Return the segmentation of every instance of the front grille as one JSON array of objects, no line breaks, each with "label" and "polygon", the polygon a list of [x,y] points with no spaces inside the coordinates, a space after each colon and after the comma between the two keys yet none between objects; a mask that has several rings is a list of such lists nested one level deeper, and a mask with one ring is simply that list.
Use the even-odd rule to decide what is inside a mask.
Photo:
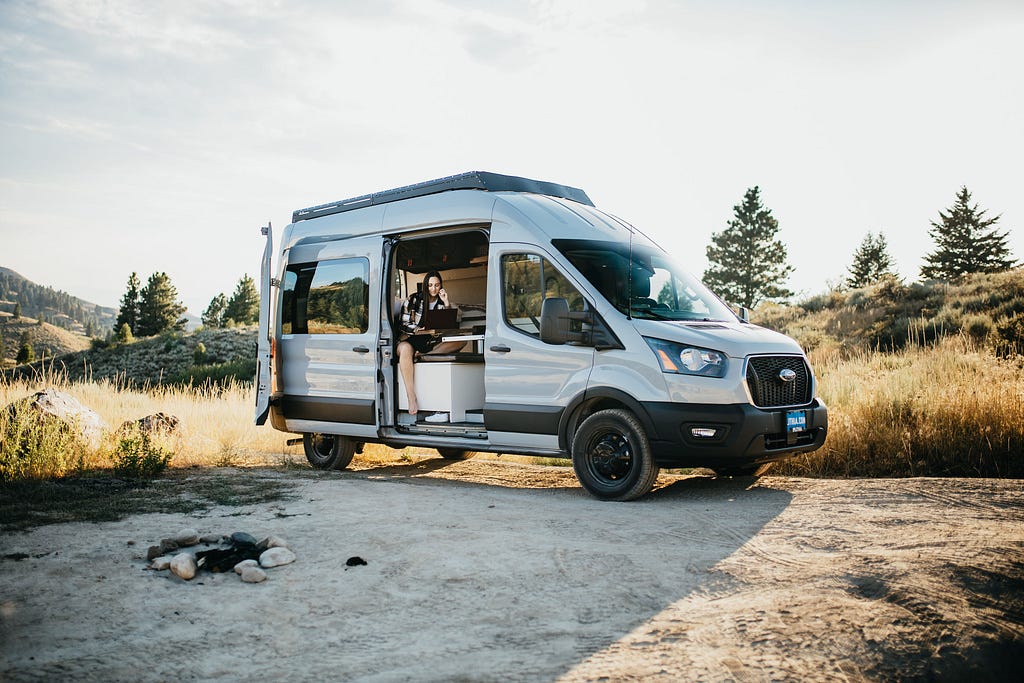
[{"label": "front grille", "polygon": [[[769,408],[804,405],[811,401],[811,371],[801,356],[755,356],[748,359],[746,375],[746,380],[754,405],[760,408]],[[790,369],[797,374],[793,381],[785,382],[778,376],[783,369]]]}]

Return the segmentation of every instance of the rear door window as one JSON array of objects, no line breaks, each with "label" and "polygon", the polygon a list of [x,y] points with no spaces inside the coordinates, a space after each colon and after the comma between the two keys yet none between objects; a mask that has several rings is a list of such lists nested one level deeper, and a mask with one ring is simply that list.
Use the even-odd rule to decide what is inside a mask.
[{"label": "rear door window", "polygon": [[289,265],[285,273],[282,289],[281,333],[285,335],[296,334],[363,334],[368,330],[369,288],[369,261],[364,258],[350,258]]}]

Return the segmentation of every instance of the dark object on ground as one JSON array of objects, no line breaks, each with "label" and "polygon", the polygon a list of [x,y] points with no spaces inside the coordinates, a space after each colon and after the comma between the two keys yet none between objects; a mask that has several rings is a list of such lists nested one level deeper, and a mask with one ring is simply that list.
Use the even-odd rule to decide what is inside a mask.
[{"label": "dark object on ground", "polygon": [[364,559],[358,556],[352,556],[346,561],[346,565],[350,567],[355,566],[364,566],[368,564]]}]

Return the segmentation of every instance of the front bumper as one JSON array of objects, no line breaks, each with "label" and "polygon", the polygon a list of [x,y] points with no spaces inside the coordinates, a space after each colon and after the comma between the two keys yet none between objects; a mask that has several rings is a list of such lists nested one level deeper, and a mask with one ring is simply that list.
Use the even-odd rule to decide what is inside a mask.
[{"label": "front bumper", "polygon": [[[827,434],[827,409],[817,398],[808,405],[799,408],[761,409],[745,404],[715,405],[650,402],[642,404],[650,421],[649,440],[656,463],[666,467],[739,467],[770,462],[816,450],[824,444]],[[806,430],[794,434],[788,433],[786,425],[787,413],[793,410],[805,411]],[[714,437],[699,438],[691,434],[693,428],[714,429]]]}]

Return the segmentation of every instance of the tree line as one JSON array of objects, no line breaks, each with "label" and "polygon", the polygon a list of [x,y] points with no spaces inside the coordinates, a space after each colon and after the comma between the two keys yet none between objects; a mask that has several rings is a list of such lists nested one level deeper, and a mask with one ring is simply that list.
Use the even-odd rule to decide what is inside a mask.
[{"label": "tree line", "polygon": [[[187,320],[184,316],[186,308],[179,299],[177,291],[170,278],[164,271],[151,274],[146,284],[142,287],[137,272],[132,272],[128,280],[126,290],[120,301],[120,308],[112,331],[115,341],[123,343],[137,337],[153,336],[167,332],[184,330]],[[259,313],[259,298],[253,279],[245,274],[240,280],[232,296],[228,298],[223,294],[216,295],[202,316],[203,325],[209,327],[221,327],[257,323]]]},{"label": "tree line", "polygon": [[[795,268],[787,263],[787,249],[777,238],[779,223],[761,201],[759,186],[747,190],[741,203],[733,207],[735,217],[729,221],[725,230],[714,234],[706,252],[709,265],[703,276],[704,283],[727,301],[750,309],[767,300],[781,301],[793,296],[793,292],[785,287],[785,281]],[[935,250],[926,255],[920,274],[925,279],[954,280],[966,274],[1001,272],[1017,266],[1007,245],[1008,231],[999,231],[995,226],[1001,216],[989,217],[977,204],[971,205],[971,195],[965,185],[957,194],[953,206],[939,213],[939,221],[930,221],[929,235],[935,241]],[[868,233],[855,252],[844,285],[850,288],[866,287],[888,277],[896,278],[885,235],[880,231],[876,234]]]}]

